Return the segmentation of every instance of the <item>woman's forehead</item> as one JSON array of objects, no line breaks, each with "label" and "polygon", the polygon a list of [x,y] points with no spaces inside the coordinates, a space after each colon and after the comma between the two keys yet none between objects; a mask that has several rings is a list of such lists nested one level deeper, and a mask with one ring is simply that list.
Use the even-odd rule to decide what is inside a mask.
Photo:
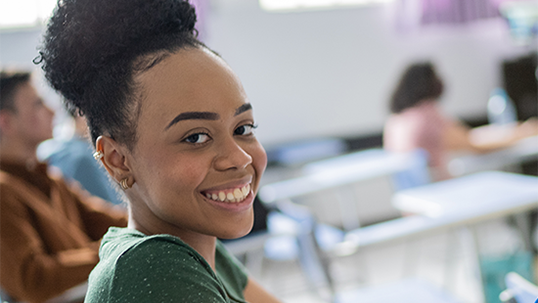
[{"label": "woman's forehead", "polygon": [[180,112],[199,111],[217,111],[222,110],[235,111],[238,107],[247,102],[246,95],[238,78],[224,61],[209,51],[199,48],[183,49],[167,56],[151,68],[139,75],[136,79],[141,92],[142,111],[146,110],[162,112],[163,117]]}]

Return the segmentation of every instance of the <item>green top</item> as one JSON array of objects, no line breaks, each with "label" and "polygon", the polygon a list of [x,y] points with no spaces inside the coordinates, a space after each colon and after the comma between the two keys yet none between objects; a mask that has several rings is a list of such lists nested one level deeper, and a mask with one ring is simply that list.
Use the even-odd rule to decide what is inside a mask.
[{"label": "green top", "polygon": [[132,302],[204,302],[245,302],[243,294],[248,279],[245,269],[233,256],[228,253],[220,241],[217,241],[215,262],[216,274],[203,257],[179,238],[166,234],[147,236],[140,232],[132,229],[111,227],[102,240],[100,251],[100,261],[89,276],[89,287],[85,301],[89,303],[105,302],[109,303]]}]

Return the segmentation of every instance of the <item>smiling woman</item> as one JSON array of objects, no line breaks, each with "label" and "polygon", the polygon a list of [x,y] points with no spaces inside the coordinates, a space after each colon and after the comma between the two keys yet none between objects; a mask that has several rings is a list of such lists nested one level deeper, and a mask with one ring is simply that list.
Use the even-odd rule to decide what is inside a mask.
[{"label": "smiling woman", "polygon": [[40,59],[50,84],[65,96],[68,108],[86,116],[96,150],[96,156],[125,193],[129,201],[129,228],[112,228],[103,239],[100,254],[101,260],[90,276],[87,302],[278,302],[247,275],[243,267],[226,251],[217,238],[233,239],[249,233],[253,223],[253,203],[267,160],[264,151],[252,132],[255,127],[252,107],[237,76],[219,56],[196,39],[194,25],[196,18],[194,10],[185,0],[66,0],[56,9],[48,27]]}]

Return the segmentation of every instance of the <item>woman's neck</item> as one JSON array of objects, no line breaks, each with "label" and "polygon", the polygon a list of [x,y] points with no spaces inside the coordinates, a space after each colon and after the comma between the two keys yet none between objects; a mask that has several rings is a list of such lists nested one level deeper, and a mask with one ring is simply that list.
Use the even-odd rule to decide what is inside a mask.
[{"label": "woman's neck", "polygon": [[216,241],[216,237],[202,234],[186,230],[181,230],[176,227],[168,226],[156,226],[149,220],[139,220],[135,210],[134,212],[131,204],[129,210],[129,217],[128,228],[135,229],[146,235],[165,234],[169,234],[179,238],[199,253],[208,263],[215,272],[215,261]]}]

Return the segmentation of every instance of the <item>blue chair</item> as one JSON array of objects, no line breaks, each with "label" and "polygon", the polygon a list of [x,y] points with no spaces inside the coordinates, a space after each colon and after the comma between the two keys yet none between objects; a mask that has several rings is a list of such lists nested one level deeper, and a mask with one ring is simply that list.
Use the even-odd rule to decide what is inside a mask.
[{"label": "blue chair", "polygon": [[290,166],[298,166],[310,162],[328,158],[338,156],[346,152],[347,147],[343,139],[335,138],[321,138],[317,139],[313,139],[304,141],[295,142],[274,148],[267,148],[268,161],[277,163],[281,165]]},{"label": "blue chair", "polygon": [[525,279],[521,276],[515,272],[511,272],[506,275],[505,279],[506,287],[508,288],[499,295],[500,300],[504,302],[529,303],[534,303],[538,302],[538,286]]},{"label": "blue chair", "polygon": [[428,152],[422,149],[418,149],[412,153],[412,157],[410,165],[408,169],[398,172],[397,172],[392,175],[393,186],[396,191],[415,187],[431,183],[431,177],[429,172],[428,163]]}]

